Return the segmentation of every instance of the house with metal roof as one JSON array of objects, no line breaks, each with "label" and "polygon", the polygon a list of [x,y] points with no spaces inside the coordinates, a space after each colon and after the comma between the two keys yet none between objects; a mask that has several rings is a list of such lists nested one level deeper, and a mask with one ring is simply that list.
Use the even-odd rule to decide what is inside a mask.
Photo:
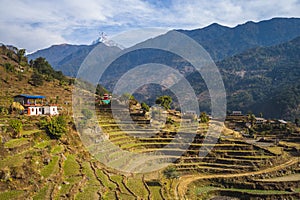
[{"label": "house with metal roof", "polygon": [[[58,110],[57,105],[48,105],[45,101],[46,96],[36,95],[21,94],[19,95],[14,96],[14,102],[19,102],[25,109],[23,113],[28,115],[28,116],[47,115],[57,115],[59,114]],[[43,104],[46,103],[47,105]]]}]

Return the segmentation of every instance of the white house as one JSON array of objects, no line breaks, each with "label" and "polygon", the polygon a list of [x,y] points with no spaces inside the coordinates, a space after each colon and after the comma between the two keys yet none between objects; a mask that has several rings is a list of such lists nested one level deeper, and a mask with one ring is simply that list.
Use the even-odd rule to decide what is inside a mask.
[{"label": "white house", "polygon": [[21,105],[25,107],[24,113],[28,115],[29,116],[48,115],[58,115],[59,113],[57,107],[57,105],[43,105],[43,99],[45,99],[45,97],[43,96],[38,96],[22,94],[14,97],[14,101],[17,102],[21,103]]}]

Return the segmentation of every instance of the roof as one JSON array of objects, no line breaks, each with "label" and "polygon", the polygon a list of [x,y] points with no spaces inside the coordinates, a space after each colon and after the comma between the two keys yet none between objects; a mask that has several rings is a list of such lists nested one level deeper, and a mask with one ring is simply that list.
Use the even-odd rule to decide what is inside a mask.
[{"label": "roof", "polygon": [[278,120],[280,123],[284,124],[288,123],[284,120]]},{"label": "roof", "polygon": [[263,121],[268,121],[266,119],[259,117],[255,117],[256,120]]},{"label": "roof", "polygon": [[13,97],[23,97],[29,99],[45,99],[45,96],[37,95],[33,95],[23,94],[19,94],[21,95],[17,95]]}]

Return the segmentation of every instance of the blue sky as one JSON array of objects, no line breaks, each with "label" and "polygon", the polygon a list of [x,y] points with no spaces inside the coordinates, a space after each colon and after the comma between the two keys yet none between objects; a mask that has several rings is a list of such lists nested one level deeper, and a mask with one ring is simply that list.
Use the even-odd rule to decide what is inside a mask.
[{"label": "blue sky", "polygon": [[300,0],[251,0],[247,1],[241,0],[167,0],[129,0],[125,1],[117,0],[57,0],[47,1],[43,0],[39,1],[35,0],[0,0],[0,42],[6,44],[11,44],[21,48],[25,48],[29,52],[48,47],[54,44],[68,43],[75,44],[89,44],[98,37],[100,32],[105,32],[109,37],[125,31],[154,27],[165,29],[190,29],[201,28],[215,22],[224,25],[232,27],[250,21],[258,21],[268,19],[275,17],[300,17]]}]

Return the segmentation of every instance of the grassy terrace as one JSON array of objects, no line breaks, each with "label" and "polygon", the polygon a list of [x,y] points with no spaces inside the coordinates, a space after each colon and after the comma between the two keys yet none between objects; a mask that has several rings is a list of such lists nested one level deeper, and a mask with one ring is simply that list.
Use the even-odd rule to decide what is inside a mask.
[{"label": "grassy terrace", "polygon": [[195,194],[197,195],[210,192],[213,191],[225,191],[240,192],[250,194],[258,194],[263,195],[278,194],[276,195],[285,194],[291,194],[292,192],[276,190],[252,190],[248,189],[230,188],[223,188],[208,186],[204,186],[206,187],[196,187],[195,190]]},{"label": "grassy terrace", "polygon": [[25,138],[19,138],[17,139],[12,139],[5,143],[4,146],[6,148],[14,148],[19,147],[21,146],[29,143],[29,139]]}]

